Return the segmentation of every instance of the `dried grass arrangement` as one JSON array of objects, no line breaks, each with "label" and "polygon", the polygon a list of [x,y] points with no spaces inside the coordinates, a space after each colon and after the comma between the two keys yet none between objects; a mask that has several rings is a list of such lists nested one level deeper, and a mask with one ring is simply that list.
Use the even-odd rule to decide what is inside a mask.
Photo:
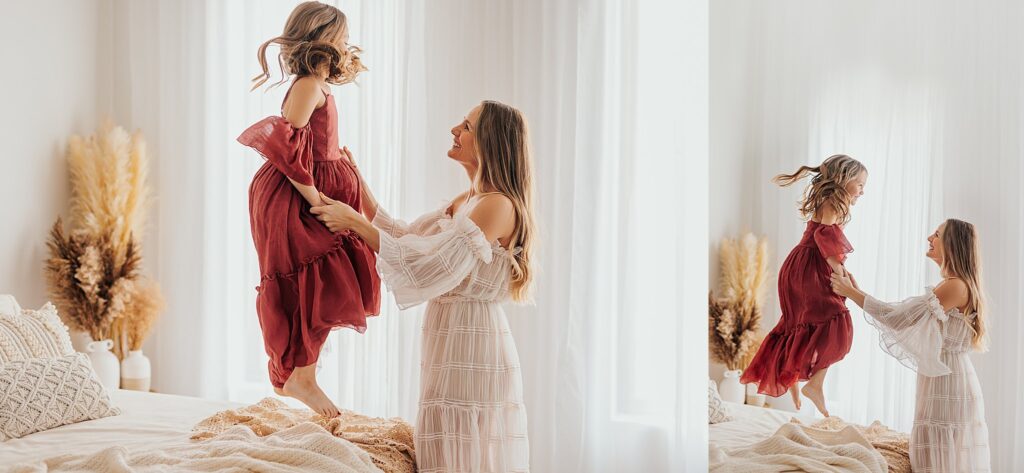
[{"label": "dried grass arrangement", "polygon": [[106,123],[94,135],[84,138],[74,135],[69,142],[68,160],[72,188],[71,211],[72,229],[67,231],[59,217],[51,231],[48,243],[50,254],[45,270],[51,296],[65,320],[72,328],[88,332],[94,340],[113,339],[115,354],[121,359],[128,350],[140,349],[164,304],[158,284],[141,274],[140,238],[143,234],[148,193],[146,182],[148,162],[144,140],[139,132],[131,135],[122,128]]},{"label": "dried grass arrangement", "polygon": [[738,239],[723,239],[720,248],[721,276],[719,297],[709,294],[709,350],[712,360],[725,365],[728,370],[741,370],[746,368],[764,336],[759,332],[767,277],[767,240],[747,234]]}]

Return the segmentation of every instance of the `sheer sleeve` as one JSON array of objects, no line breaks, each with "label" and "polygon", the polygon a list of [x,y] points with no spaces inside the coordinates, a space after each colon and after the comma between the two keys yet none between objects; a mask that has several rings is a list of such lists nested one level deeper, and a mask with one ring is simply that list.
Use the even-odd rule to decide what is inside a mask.
[{"label": "sheer sleeve", "polygon": [[437,220],[440,232],[429,235],[419,235],[409,232],[397,238],[384,230],[380,234],[380,249],[377,261],[377,268],[400,308],[407,308],[444,294],[455,288],[472,272],[479,262],[490,263],[493,256],[491,246],[478,226],[466,215],[460,215],[450,219]]},{"label": "sheer sleeve", "polygon": [[841,262],[845,262],[846,254],[853,251],[852,246],[846,238],[841,228],[837,225],[821,225],[814,231],[813,235],[814,241],[823,257],[827,258],[832,257],[836,257]]},{"label": "sheer sleeve", "polygon": [[293,128],[289,122],[282,117],[272,116],[261,120],[244,131],[237,139],[241,144],[252,148],[269,161],[281,172],[291,179],[301,184],[310,186],[314,183],[311,173],[313,157],[311,134],[309,126],[301,128]]},{"label": "sheer sleeve", "polygon": [[870,296],[865,297],[864,309],[868,316],[866,320],[880,331],[880,347],[905,365],[922,375],[932,377],[950,374],[951,370],[940,358],[943,343],[942,324],[949,318],[932,291],[929,287],[925,295],[907,299],[902,302],[891,304],[880,301]]},{"label": "sheer sleeve", "polygon": [[395,238],[400,238],[408,234],[422,235],[436,222],[444,215],[443,210],[436,210],[423,215],[415,220],[410,224],[402,220],[394,218],[381,207],[378,206],[372,224],[380,230]]}]

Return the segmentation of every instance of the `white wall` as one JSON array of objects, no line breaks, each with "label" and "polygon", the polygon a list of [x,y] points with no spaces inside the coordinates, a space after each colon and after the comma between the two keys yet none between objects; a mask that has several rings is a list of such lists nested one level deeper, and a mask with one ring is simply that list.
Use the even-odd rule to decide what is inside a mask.
[{"label": "white wall", "polygon": [[47,253],[46,244],[47,235],[57,216],[66,211],[69,191],[65,152],[69,135],[91,133],[97,125],[97,45],[98,39],[97,0],[62,1],[50,0],[30,2],[5,2],[0,20],[0,44],[5,44],[4,67],[0,79],[0,90],[4,111],[0,118],[0,143],[4,144],[0,158],[0,293],[14,293],[23,307],[37,307],[49,299],[42,270]]}]

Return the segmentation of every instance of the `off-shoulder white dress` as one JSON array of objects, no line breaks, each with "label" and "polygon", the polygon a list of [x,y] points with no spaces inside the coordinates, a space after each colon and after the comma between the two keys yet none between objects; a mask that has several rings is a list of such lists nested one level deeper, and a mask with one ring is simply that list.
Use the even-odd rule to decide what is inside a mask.
[{"label": "off-shoulder white dress", "polygon": [[965,315],[955,308],[945,312],[929,286],[924,295],[907,299],[899,303],[884,303],[867,295],[864,306],[868,321],[880,331],[882,348],[918,373],[915,418],[910,441],[910,458],[914,473],[974,473],[990,471],[990,456],[987,425],[985,421],[983,397],[974,367],[968,356],[974,331],[970,324],[976,314]]},{"label": "off-shoulder white dress", "polygon": [[472,197],[450,217],[443,208],[429,213],[408,224],[392,218],[379,208],[372,224],[380,230],[380,246],[377,268],[399,306],[403,309],[428,301],[423,327],[420,400],[415,435],[416,456],[419,472],[526,472],[529,468],[526,410],[523,401],[519,358],[501,303],[508,300],[512,253],[494,242],[489,242],[468,215],[479,200]]}]

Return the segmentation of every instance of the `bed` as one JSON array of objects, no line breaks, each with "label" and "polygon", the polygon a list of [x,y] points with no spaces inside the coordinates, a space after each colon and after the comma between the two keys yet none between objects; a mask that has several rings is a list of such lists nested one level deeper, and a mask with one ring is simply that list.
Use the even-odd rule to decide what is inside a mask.
[{"label": "bed", "polygon": [[[123,390],[115,390],[110,393],[113,404],[121,410],[121,414],[62,426],[0,443],[0,471],[47,471],[56,467],[78,471],[83,465],[130,465],[132,470],[171,459],[183,461],[170,468],[179,470],[204,469],[212,465],[222,468],[241,457],[242,464],[231,464],[238,470],[271,468],[276,471],[338,471],[338,465],[351,468],[343,471],[409,472],[415,469],[411,450],[402,451],[404,444],[381,444],[381,439],[392,434],[384,429],[367,429],[367,422],[356,426],[359,432],[346,432],[345,418],[371,420],[377,425],[391,424],[394,428],[407,429],[405,422],[372,418],[345,411],[343,416],[318,425],[310,422],[292,422],[304,417],[306,410],[286,408],[280,401],[270,398],[249,406],[231,402],[172,395]],[[262,424],[259,428],[243,422],[209,422],[223,417],[227,411],[235,418],[272,419],[278,425]],[[280,463],[262,452],[289,440],[293,444],[281,450],[290,458]],[[197,440],[197,424],[203,425],[208,438]],[[304,464],[295,459],[296,453],[310,456]],[[320,468],[309,462],[324,461],[328,462]],[[328,447],[311,445],[317,442],[329,442]],[[202,463],[184,461],[201,457]],[[223,451],[230,451],[231,455],[222,458]],[[411,429],[406,442],[411,445]],[[203,447],[218,442],[216,446]]]},{"label": "bed", "polygon": [[[814,454],[822,464],[828,463],[832,469],[807,468],[816,471],[875,471],[869,464],[881,458],[880,469],[892,473],[910,473],[907,434],[893,431],[876,422],[869,426],[849,424],[837,417],[825,419],[809,417],[792,412],[727,402],[722,402],[731,420],[709,425],[709,460],[712,472],[744,471],[750,473],[760,471],[800,471],[785,468],[804,460],[813,461]],[[787,454],[794,457],[787,460]]]},{"label": "bed", "polygon": [[732,449],[754,444],[767,438],[775,432],[784,424],[795,418],[805,424],[811,424],[815,422],[814,418],[802,416],[797,413],[775,409],[735,403],[724,401],[725,408],[732,420],[709,425],[709,440],[711,444],[723,449]]},{"label": "bed", "polygon": [[192,427],[201,420],[218,411],[240,407],[241,404],[174,395],[122,390],[110,392],[113,403],[123,411],[121,415],[67,425],[0,443],[0,465],[8,466],[19,463],[40,461],[59,454],[70,453],[91,453],[112,446],[125,446],[128,450],[156,445],[167,446],[189,442]]}]

